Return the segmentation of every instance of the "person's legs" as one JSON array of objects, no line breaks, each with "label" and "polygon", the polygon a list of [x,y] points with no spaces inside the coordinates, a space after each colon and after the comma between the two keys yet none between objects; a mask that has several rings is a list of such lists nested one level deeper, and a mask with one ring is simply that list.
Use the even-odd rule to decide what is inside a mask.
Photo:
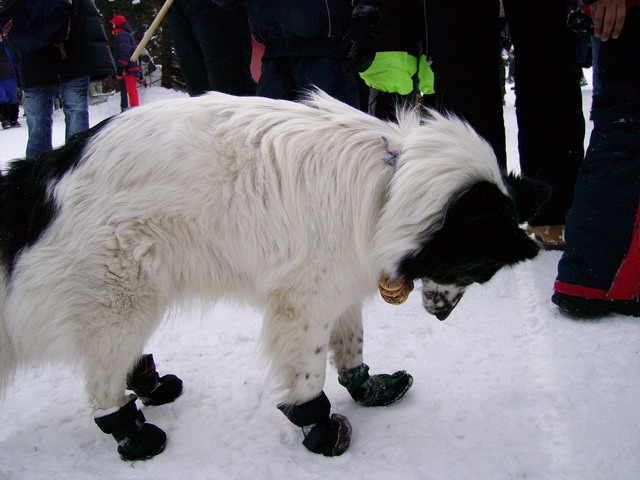
[{"label": "person's legs", "polygon": [[553,301],[570,314],[578,316],[590,316],[616,312],[640,317],[640,270],[638,266],[640,258],[640,58],[637,54],[637,46],[640,42],[640,7],[629,8],[622,33],[618,39],[601,43],[598,61],[598,73],[601,83],[593,102],[594,127],[587,152],[576,182],[574,202],[567,215],[566,232],[567,247],[559,263]]},{"label": "person's legs", "polygon": [[23,89],[23,106],[27,117],[28,137],[26,152],[26,157],[31,158],[35,157],[41,153],[52,148],[52,126],[53,102],[56,92],[56,85],[48,85],[46,86],[36,87]]},{"label": "person's legs", "polygon": [[129,108],[129,103],[128,96],[125,79],[124,77],[118,79],[118,87],[120,95],[120,102],[121,112]]},{"label": "person's legs", "polygon": [[333,97],[355,108],[360,108],[360,101],[358,87],[354,76],[345,72],[343,67],[337,59],[329,57],[301,57],[291,59],[291,68],[293,79],[295,86],[296,98],[313,87],[317,87],[324,91]]},{"label": "person's legs", "polygon": [[60,90],[65,121],[66,130],[65,133],[65,140],[78,133],[89,129],[88,90],[90,81],[89,77],[82,77],[61,84]]},{"label": "person's legs", "polygon": [[580,82],[581,69],[577,62],[576,36],[566,25],[568,10],[564,2],[545,0],[535,9],[528,8],[518,0],[504,0],[504,6],[516,56],[515,74],[516,110],[518,126],[518,143],[521,171],[523,175],[544,181],[552,187],[551,197],[536,216],[529,221],[530,226],[564,225],[566,213],[572,203],[575,180],[584,154],[584,135],[585,131]]},{"label": "person's legs", "polygon": [[3,129],[7,129],[10,128],[10,124],[8,110],[8,104],[4,103],[0,103],[0,122],[2,126]]},{"label": "person's legs", "polygon": [[8,105],[8,101],[9,101],[7,88],[4,80],[0,80],[0,121],[3,128],[10,128],[9,119]]},{"label": "person's legs", "polygon": [[176,50],[190,95],[197,95],[210,90],[239,95],[254,95],[256,86],[251,76],[250,66],[251,58],[251,39],[245,7],[241,6],[230,9],[221,8],[210,0],[193,0],[188,2],[179,2],[170,9],[169,20]]},{"label": "person's legs", "polygon": [[501,87],[498,73],[501,67],[499,33],[499,0],[458,0],[454,2],[450,0],[431,0],[426,4],[429,36],[429,53],[433,60],[434,82],[435,94],[425,96],[425,103],[439,110],[458,115],[465,119],[492,145],[501,168],[506,169],[506,146]]},{"label": "person's legs", "polygon": [[215,19],[213,24],[204,21],[212,18],[198,16],[196,21],[192,21],[194,32],[202,49],[207,70],[211,89],[237,95],[254,95],[256,90],[256,84],[251,75],[250,67],[252,50],[250,33],[246,10],[243,5],[230,9],[223,9],[211,2],[215,8],[212,14]]},{"label": "person's legs", "polygon": [[291,71],[291,61],[287,58],[263,58],[260,79],[258,83],[256,95],[269,98],[292,100],[296,98]]},{"label": "person's legs", "polygon": [[19,103],[14,103],[7,105],[7,112],[10,124],[10,127],[22,127],[18,120],[19,114]]},{"label": "person's legs", "polygon": [[172,37],[174,47],[179,60],[182,74],[186,84],[187,90],[190,96],[197,96],[209,90],[209,82],[203,55],[193,31],[186,13],[183,0],[174,0],[174,2],[168,11],[167,18]]},{"label": "person's legs", "polygon": [[137,77],[134,75],[126,75],[125,78],[126,89],[129,99],[129,107],[135,107],[139,106],[139,98],[137,86]]}]

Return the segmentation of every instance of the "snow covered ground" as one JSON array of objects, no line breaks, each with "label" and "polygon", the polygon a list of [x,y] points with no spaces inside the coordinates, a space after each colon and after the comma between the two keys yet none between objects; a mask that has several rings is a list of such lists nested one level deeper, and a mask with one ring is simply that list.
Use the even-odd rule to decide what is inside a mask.
[{"label": "snow covered ground", "polygon": [[[616,315],[594,321],[576,321],[563,316],[549,301],[560,253],[543,251],[536,260],[499,273],[488,285],[472,287],[450,317],[442,323],[425,312],[415,291],[405,305],[395,307],[373,297],[365,311],[365,358],[374,373],[405,369],[414,375],[414,387],[400,403],[392,407],[368,409],[356,405],[337,382],[337,375],[330,367],[325,388],[334,410],[349,417],[354,429],[351,447],[342,457],[327,458],[309,453],[300,443],[302,434],[274,407],[279,398],[263,375],[264,361],[257,352],[261,313],[224,303],[204,312],[181,312],[170,319],[153,335],[147,350],[153,352],[161,373],[177,373],[185,382],[185,392],[173,405],[142,408],[148,420],[164,428],[170,439],[165,452],[150,461],[127,463],[118,459],[114,440],[97,429],[78,374],[52,366],[33,366],[10,387],[0,405],[0,480],[176,479],[407,480],[486,480],[519,479],[562,480],[638,480],[640,476],[640,320]],[[27,127],[0,131],[0,164],[24,154]],[[513,92],[508,92],[505,111],[511,162],[517,158]],[[90,108],[92,124],[119,111],[118,97]],[[180,95],[157,87],[140,92],[142,104]],[[60,111],[55,114],[56,144],[63,141],[63,118]],[[584,87],[585,113],[589,109],[591,89]]]}]

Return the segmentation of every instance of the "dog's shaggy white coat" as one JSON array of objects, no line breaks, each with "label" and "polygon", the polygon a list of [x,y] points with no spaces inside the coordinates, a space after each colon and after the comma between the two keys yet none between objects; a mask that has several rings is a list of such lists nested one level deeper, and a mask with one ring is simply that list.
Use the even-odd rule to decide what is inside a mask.
[{"label": "dog's shaggy white coat", "polygon": [[[440,228],[448,204],[470,186],[485,179],[507,193],[490,146],[461,121],[436,115],[424,118],[415,113],[403,112],[398,124],[380,121],[317,92],[305,104],[258,98],[240,98],[213,93],[198,98],[173,100],[137,108],[115,118],[90,140],[77,166],[47,188],[59,210],[38,240],[18,253],[12,273],[0,268],[0,383],[6,383],[24,360],[58,358],[80,365],[86,375],[87,391],[101,410],[124,405],[125,376],[168,309],[180,303],[229,297],[265,310],[263,332],[270,359],[288,391],[286,401],[299,404],[317,396],[322,389],[328,350],[338,368],[351,368],[362,363],[362,300],[375,293],[380,274],[396,275],[399,262],[421,246],[423,232]],[[399,150],[396,167],[384,162],[392,150]]]}]

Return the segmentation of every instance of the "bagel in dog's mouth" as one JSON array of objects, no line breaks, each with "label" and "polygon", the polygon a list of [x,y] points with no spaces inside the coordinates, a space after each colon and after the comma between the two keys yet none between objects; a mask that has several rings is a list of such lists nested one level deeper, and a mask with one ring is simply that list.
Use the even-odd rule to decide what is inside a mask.
[{"label": "bagel in dog's mouth", "polygon": [[407,282],[402,278],[397,279],[391,283],[390,280],[385,274],[379,278],[379,290],[382,297],[386,302],[394,305],[398,305],[404,303],[408,299],[409,295],[415,286],[412,281]]}]

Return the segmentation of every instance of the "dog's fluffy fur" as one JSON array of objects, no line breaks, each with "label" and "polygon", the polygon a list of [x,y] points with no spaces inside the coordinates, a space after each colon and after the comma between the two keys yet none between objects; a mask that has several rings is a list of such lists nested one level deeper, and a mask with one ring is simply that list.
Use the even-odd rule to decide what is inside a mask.
[{"label": "dog's fluffy fur", "polygon": [[124,405],[125,376],[168,308],[183,302],[229,297],[265,310],[263,332],[269,357],[288,391],[288,403],[303,403],[321,393],[328,350],[337,368],[351,368],[362,363],[361,302],[376,292],[379,275],[424,279],[424,305],[439,316],[446,316],[467,284],[487,281],[499,268],[535,256],[537,248],[519,228],[508,185],[499,170],[492,149],[463,121],[434,114],[401,113],[398,124],[380,121],[317,92],[303,103],[210,94],[199,98],[172,100],[137,108],[106,121],[39,159],[14,161],[2,178],[0,232],[0,379],[5,385],[23,360],[59,358],[80,365],[85,373],[87,392],[101,410]]}]

